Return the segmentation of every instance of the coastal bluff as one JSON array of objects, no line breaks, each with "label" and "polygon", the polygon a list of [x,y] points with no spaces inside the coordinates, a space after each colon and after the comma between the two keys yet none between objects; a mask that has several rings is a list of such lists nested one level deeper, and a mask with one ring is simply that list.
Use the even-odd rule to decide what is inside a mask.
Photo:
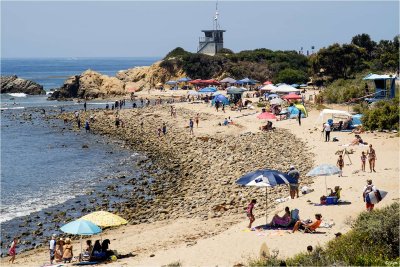
[{"label": "coastal bluff", "polygon": [[118,72],[114,78],[89,69],[79,75],[75,75],[68,78],[60,88],[55,91],[49,99],[52,100],[56,100],[76,98],[86,98],[90,99],[99,98],[105,98],[122,95],[129,94],[132,90],[139,91],[155,87],[157,83],[164,83],[169,80],[175,79],[186,76],[184,71],[176,65],[172,65],[169,67],[162,66],[162,60],[149,66],[136,67]]},{"label": "coastal bluff", "polygon": [[1,84],[1,93],[24,93],[28,95],[39,95],[44,94],[46,93],[42,85],[32,81],[19,78],[15,75],[11,75],[13,76],[1,76],[0,80]]}]

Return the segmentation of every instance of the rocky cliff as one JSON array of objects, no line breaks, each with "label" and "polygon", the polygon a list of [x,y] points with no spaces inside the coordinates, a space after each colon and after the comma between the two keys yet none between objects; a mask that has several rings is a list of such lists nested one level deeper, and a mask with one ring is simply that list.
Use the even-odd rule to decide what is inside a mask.
[{"label": "rocky cliff", "polygon": [[114,96],[127,94],[129,89],[133,88],[137,91],[149,88],[154,88],[157,83],[164,83],[169,80],[177,79],[186,76],[183,70],[176,65],[161,66],[162,62],[160,61],[150,66],[138,67],[126,70],[122,70],[117,73],[116,77],[112,77],[90,70],[88,70],[79,75],[69,77],[64,83],[49,99],[87,98],[105,98]]},{"label": "rocky cliff", "polygon": [[15,75],[11,76],[1,76],[0,80],[1,82],[1,93],[24,93],[30,95],[37,95],[44,94],[46,93],[42,85],[40,85],[32,81],[19,78]]},{"label": "rocky cliff", "polygon": [[123,95],[126,93],[125,88],[125,83],[117,78],[108,76],[91,70],[87,70],[81,74],[69,77],[59,89],[54,92],[50,99],[57,99],[80,98],[89,98],[87,99],[106,97],[119,95]]}]

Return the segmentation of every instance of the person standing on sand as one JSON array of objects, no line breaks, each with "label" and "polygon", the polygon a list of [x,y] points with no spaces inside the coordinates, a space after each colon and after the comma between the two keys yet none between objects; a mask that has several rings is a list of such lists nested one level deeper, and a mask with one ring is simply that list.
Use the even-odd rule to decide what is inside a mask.
[{"label": "person standing on sand", "polygon": [[199,119],[199,113],[197,113],[195,117],[196,128],[197,127],[198,129]]},{"label": "person standing on sand", "polygon": [[364,151],[362,151],[361,158],[362,165],[361,168],[364,173],[365,171],[366,159],[367,159],[366,155]]},{"label": "person standing on sand", "polygon": [[339,177],[342,177],[343,175],[342,176],[344,164],[344,160],[342,155],[339,155],[339,157],[337,161],[337,166],[338,166],[340,170]]},{"label": "person standing on sand", "polygon": [[329,142],[330,141],[330,137],[331,127],[329,123],[327,121],[323,126],[323,131],[325,131],[325,142]]},{"label": "person standing on sand", "polygon": [[144,106],[144,102],[143,98],[140,98],[141,106],[142,108]]},{"label": "person standing on sand", "polygon": [[301,118],[302,112],[299,108],[298,121],[300,127],[301,125]]},{"label": "person standing on sand", "polygon": [[84,106],[84,110],[86,113],[87,109],[87,104],[85,99]]},{"label": "person standing on sand", "polygon": [[164,137],[166,135],[167,131],[167,127],[165,121],[162,126],[162,130]]},{"label": "person standing on sand", "polygon": [[193,129],[194,123],[192,118],[190,118],[189,123],[190,134],[193,135],[194,135],[194,133]]},{"label": "person standing on sand", "polygon": [[291,183],[289,184],[290,194],[291,199],[294,199],[296,194],[297,194],[297,198],[299,198],[299,182],[298,182],[300,175],[299,171],[296,170],[294,165],[291,165],[288,174],[290,176],[297,182],[295,183]]},{"label": "person standing on sand", "polygon": [[367,152],[369,162],[370,172],[376,172],[375,169],[375,161],[377,160],[376,153],[372,146],[372,144],[369,145],[369,150]]},{"label": "person standing on sand", "polygon": [[81,125],[81,121],[79,117],[77,119],[77,126],[80,131]]},{"label": "person standing on sand", "polygon": [[257,202],[256,199],[252,199],[252,200],[249,204],[246,210],[246,214],[249,219],[249,223],[248,228],[250,229],[252,228],[252,224],[255,220],[255,217],[253,213],[253,210],[256,203]]},{"label": "person standing on sand", "polygon": [[172,118],[174,114],[174,106],[171,105],[170,108],[170,112]]},{"label": "person standing on sand", "polygon": [[17,240],[16,236],[11,244],[10,248],[8,252],[11,257],[9,260],[9,263],[10,261],[12,265],[13,264],[15,260],[16,254],[16,247],[18,243],[18,238]]},{"label": "person standing on sand", "polygon": [[51,239],[49,243],[50,262],[50,264],[54,264],[53,263],[55,256],[56,240],[56,234],[53,234]]},{"label": "person standing on sand", "polygon": [[365,204],[366,202],[366,207],[367,211],[372,211],[374,207],[374,204],[370,203],[369,198],[367,198],[367,195],[372,192],[376,192],[377,191],[376,187],[372,184],[372,180],[370,178],[368,181],[367,179],[367,184],[364,188],[363,193],[363,197]]}]

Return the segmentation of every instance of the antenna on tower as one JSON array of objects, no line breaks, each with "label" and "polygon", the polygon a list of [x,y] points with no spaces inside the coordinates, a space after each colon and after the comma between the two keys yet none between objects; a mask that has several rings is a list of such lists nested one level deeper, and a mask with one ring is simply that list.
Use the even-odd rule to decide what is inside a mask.
[{"label": "antenna on tower", "polygon": [[214,30],[218,30],[219,28],[218,18],[219,14],[218,9],[218,0],[216,2],[216,9],[214,19],[214,24],[213,22],[214,26]]}]

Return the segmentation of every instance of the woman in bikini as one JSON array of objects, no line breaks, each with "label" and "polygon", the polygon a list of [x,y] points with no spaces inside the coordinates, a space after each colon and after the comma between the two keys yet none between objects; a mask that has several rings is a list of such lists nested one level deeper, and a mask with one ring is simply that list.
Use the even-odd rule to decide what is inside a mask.
[{"label": "woman in bikini", "polygon": [[369,145],[369,150],[367,152],[369,164],[370,170],[370,172],[376,172],[375,169],[375,161],[377,160],[376,153],[372,146],[372,144]]}]

